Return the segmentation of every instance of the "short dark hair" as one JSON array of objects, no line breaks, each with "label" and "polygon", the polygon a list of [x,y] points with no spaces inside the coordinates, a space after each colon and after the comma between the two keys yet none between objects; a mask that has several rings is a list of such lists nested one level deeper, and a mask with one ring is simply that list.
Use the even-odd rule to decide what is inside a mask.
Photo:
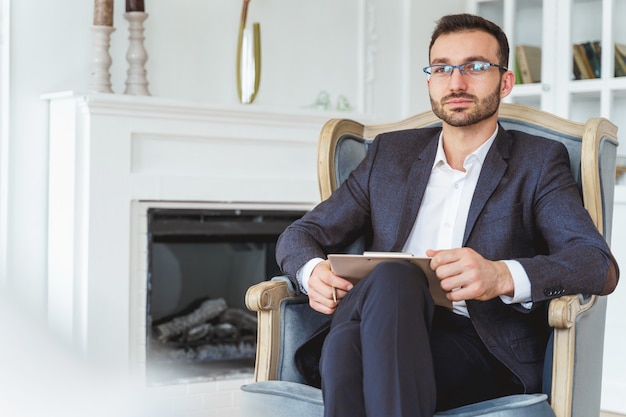
[{"label": "short dark hair", "polygon": [[509,53],[509,43],[506,35],[498,25],[480,16],[469,14],[455,14],[442,17],[438,22],[432,34],[429,49],[429,60],[430,58],[430,51],[437,38],[445,34],[477,30],[485,32],[494,36],[499,44],[499,60],[498,64],[508,67]]}]

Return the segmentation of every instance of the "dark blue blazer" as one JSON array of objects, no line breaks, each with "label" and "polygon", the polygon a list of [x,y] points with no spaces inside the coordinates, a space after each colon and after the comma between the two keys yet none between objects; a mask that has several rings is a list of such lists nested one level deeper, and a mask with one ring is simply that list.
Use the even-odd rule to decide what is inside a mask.
[{"label": "dark blue blazer", "polygon": [[[498,297],[486,302],[467,300],[467,306],[474,326],[487,348],[519,377],[528,392],[540,392],[544,354],[550,331],[547,321],[548,300],[566,294],[598,294],[613,291],[606,278],[610,267],[617,271],[617,265],[604,239],[597,230],[582,204],[579,189],[571,174],[567,149],[559,142],[516,131],[507,131],[500,126],[497,137],[487,155],[473,196],[462,245],[472,248],[489,260],[518,260],[527,272],[531,283],[533,307],[529,311],[518,305],[506,305]],[[292,277],[310,259],[341,251],[359,236],[365,235],[367,251],[401,251],[415,222],[435,158],[440,127],[393,132],[380,135],[373,143],[364,160],[329,198],[286,229],[279,239],[277,247],[277,259],[282,271]]]}]

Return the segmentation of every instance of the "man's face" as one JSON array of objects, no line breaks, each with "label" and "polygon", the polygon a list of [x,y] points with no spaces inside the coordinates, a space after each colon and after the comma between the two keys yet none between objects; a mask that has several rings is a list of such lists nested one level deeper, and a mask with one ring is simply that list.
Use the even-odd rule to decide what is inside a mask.
[{"label": "man's face", "polygon": [[[456,67],[452,74],[438,77],[432,76],[428,81],[429,94],[433,111],[442,121],[452,126],[471,126],[484,120],[497,117],[496,113],[501,99],[508,94],[512,85],[507,85],[510,80],[508,76],[503,80],[501,69],[492,66],[489,70],[477,77],[462,74]],[[437,38],[430,51],[430,65],[438,64],[457,65],[475,61],[480,61],[498,64],[498,43],[494,36],[482,31],[467,31],[465,32],[445,34]]]}]

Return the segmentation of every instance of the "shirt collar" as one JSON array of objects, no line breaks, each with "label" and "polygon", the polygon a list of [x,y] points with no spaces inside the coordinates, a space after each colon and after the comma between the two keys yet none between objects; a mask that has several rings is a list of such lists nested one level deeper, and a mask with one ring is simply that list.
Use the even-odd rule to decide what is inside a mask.
[{"label": "shirt collar", "polygon": [[[498,132],[499,126],[496,124],[495,130],[488,140],[484,143],[477,149],[467,156],[464,162],[464,166],[468,164],[469,161],[473,160],[477,160],[482,165],[491,146],[495,140]],[[447,159],[443,147],[443,131],[439,135],[437,151],[434,162],[433,167],[434,169],[442,164],[447,164]]]}]

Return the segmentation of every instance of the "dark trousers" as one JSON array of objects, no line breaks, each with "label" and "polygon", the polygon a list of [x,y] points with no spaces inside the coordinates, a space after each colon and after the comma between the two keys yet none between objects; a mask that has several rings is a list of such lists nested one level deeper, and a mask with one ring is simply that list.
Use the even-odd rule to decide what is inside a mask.
[{"label": "dark trousers", "polygon": [[429,292],[426,278],[418,267],[405,262],[391,262],[380,265],[349,292],[339,305],[333,317],[330,331],[324,343],[320,365],[326,417],[361,416],[409,417],[430,417],[437,411],[523,391],[514,376],[489,353],[478,337],[469,319],[434,305]]}]

